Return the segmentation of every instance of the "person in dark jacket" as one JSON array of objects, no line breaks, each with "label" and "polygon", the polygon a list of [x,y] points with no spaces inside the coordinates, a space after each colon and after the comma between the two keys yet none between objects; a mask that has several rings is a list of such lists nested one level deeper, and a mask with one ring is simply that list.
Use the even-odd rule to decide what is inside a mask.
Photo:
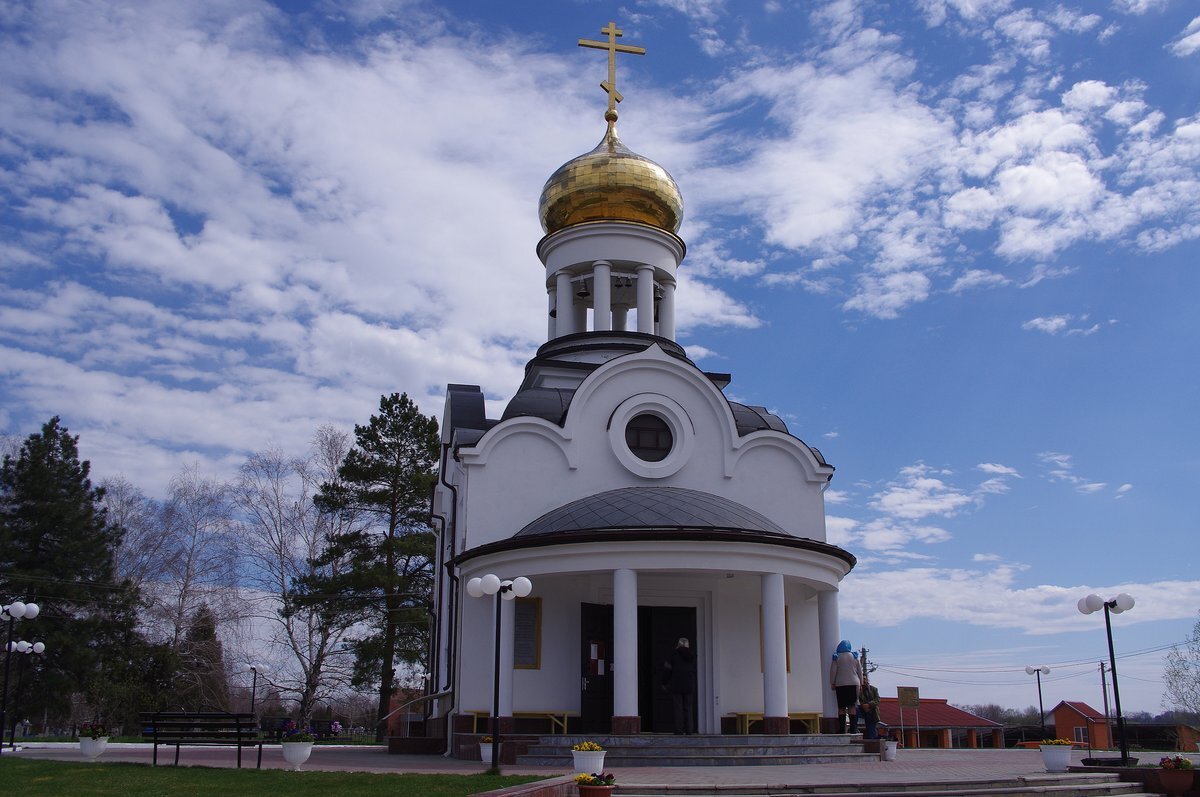
[{"label": "person in dark jacket", "polygon": [[690,648],[690,644],[688,638],[679,638],[676,647],[664,665],[664,674],[661,687],[671,695],[673,704],[673,723],[674,733],[678,735],[696,733],[696,721],[694,707],[697,675],[695,655]]}]

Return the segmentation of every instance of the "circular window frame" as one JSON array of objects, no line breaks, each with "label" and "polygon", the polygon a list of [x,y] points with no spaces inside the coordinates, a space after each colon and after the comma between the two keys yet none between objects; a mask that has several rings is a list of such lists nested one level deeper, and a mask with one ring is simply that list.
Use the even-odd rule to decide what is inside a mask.
[{"label": "circular window frame", "polygon": [[[631,473],[646,478],[664,478],[675,474],[690,460],[695,447],[695,434],[691,419],[681,405],[666,396],[658,394],[640,394],[624,400],[614,411],[610,418],[608,430],[610,445],[618,461]],[[639,415],[655,415],[666,423],[672,435],[673,443],[671,451],[660,461],[652,462],[639,458],[626,443],[626,429],[629,422]]]}]

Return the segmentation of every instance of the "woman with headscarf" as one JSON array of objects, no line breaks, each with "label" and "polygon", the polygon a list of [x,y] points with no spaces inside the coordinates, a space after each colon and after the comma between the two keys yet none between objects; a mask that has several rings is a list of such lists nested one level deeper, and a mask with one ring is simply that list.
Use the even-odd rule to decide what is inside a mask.
[{"label": "woman with headscarf", "polygon": [[851,643],[847,640],[841,640],[834,654],[830,669],[830,684],[836,693],[839,714],[842,718],[842,732],[856,733],[858,719],[856,711],[859,691],[862,680],[862,672],[857,653],[853,651]]}]

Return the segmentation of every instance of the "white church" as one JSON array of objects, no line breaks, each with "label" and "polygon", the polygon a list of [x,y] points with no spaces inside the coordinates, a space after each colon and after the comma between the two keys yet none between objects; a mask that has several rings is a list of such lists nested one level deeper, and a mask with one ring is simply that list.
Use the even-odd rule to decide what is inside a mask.
[{"label": "white church", "polygon": [[[598,147],[562,165],[547,179],[538,208],[545,235],[535,249],[545,269],[547,340],[526,367],[524,380],[499,418],[488,418],[480,386],[449,384],[442,423],[443,454],[432,509],[441,526],[431,667],[434,715],[452,732],[484,731],[497,703],[500,731],[511,732],[515,719],[544,717],[559,732],[629,734],[671,731],[672,705],[660,686],[664,663],[681,636],[690,640],[697,664],[696,716],[700,734],[734,732],[752,718],[766,734],[787,734],[793,718],[837,716],[827,668],[839,640],[838,589],[856,558],[826,540],[824,494],[835,469],[766,408],[733,402],[724,393],[731,375],[701,370],[676,340],[676,285],[687,247],[678,232],[684,207],[679,188],[664,168],[627,148],[617,136],[615,54],[641,50],[615,43],[620,32],[610,22],[607,42],[583,42],[609,52],[607,129]],[[499,620],[499,667],[493,650]]]}]

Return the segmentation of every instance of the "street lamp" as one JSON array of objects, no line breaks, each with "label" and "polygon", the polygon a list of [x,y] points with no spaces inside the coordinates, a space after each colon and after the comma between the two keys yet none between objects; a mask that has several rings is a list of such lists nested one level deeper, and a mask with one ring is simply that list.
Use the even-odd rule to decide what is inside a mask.
[{"label": "street lamp", "polygon": [[12,638],[16,619],[34,619],[40,614],[40,607],[35,603],[27,603],[20,601],[15,601],[7,605],[0,606],[0,620],[8,619],[7,637],[5,647],[5,658],[2,701],[0,699],[0,751],[3,747],[2,740],[3,730],[6,726],[8,689],[11,659],[11,655],[15,648]]},{"label": "street lamp", "polygon": [[1042,665],[1037,667],[1031,666],[1026,666],[1025,671],[1027,675],[1036,675],[1039,700],[1039,714],[1041,727],[1042,739],[1046,738],[1045,718],[1042,697],[1042,692],[1040,678],[1041,674],[1047,674],[1051,671],[1047,665]]},{"label": "street lamp", "polygon": [[491,727],[492,745],[492,766],[489,771],[499,775],[499,744],[500,740],[499,723],[500,669],[501,620],[501,600],[512,600],[517,597],[527,597],[532,589],[532,582],[527,578],[522,576],[511,580],[502,580],[494,574],[487,575],[470,579],[465,587],[469,596],[477,598],[487,595],[492,596],[495,604],[493,706]]},{"label": "street lamp", "polygon": [[[10,745],[15,751],[15,735],[16,727],[19,721],[19,703],[22,685],[24,668],[27,657],[31,654],[41,655],[45,650],[45,644],[41,642],[31,643],[20,641],[14,645],[17,653],[25,654],[19,659],[17,684],[14,694],[14,704],[10,735]],[[0,746],[2,746],[2,739],[0,739]]]},{"label": "street lamp", "polygon": [[1110,614],[1118,614],[1133,608],[1135,601],[1133,597],[1124,592],[1107,601],[1095,594],[1090,594],[1078,601],[1077,607],[1082,614],[1091,614],[1103,608],[1104,613],[1112,677],[1113,690],[1122,759],[1122,765],[1127,765],[1129,756],[1125,725],[1120,702],[1111,626]]},{"label": "street lamp", "polygon": [[250,713],[253,715],[255,711],[255,702],[257,681],[260,671],[265,672],[269,669],[266,665],[260,664],[252,664],[249,668],[253,675],[252,680],[252,687],[250,707]]}]

